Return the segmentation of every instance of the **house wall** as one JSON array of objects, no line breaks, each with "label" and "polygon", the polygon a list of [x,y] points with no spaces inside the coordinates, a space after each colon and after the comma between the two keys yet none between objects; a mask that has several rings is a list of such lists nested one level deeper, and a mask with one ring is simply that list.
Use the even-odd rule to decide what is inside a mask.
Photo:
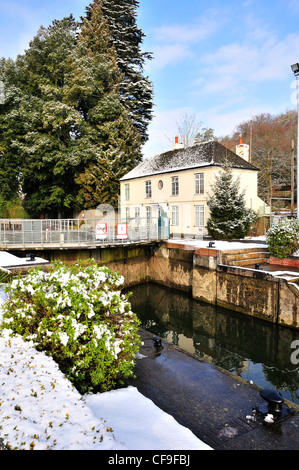
[{"label": "house wall", "polygon": [[[129,210],[130,217],[135,217],[135,208],[139,207],[140,213],[140,217],[146,217],[146,207],[151,207],[153,216],[157,217],[159,208],[171,219],[171,234],[179,236],[194,236],[197,234],[207,234],[205,227],[209,216],[209,208],[207,204],[208,199],[212,192],[212,186],[215,181],[215,176],[220,172],[221,168],[215,166],[174,172],[133,179],[121,182],[120,206],[121,210],[121,216],[126,218],[126,209]],[[240,190],[245,191],[245,198],[246,206],[258,212],[260,206],[260,202],[257,193],[257,171],[249,170],[240,170],[234,169],[233,173],[235,177],[240,179]],[[204,194],[195,194],[195,175],[199,173],[204,173]],[[204,209],[204,218],[203,225],[197,226],[195,222],[195,205],[202,205]],[[175,196],[172,195],[172,177],[178,176],[179,186],[179,194]],[[179,216],[178,225],[174,225],[172,218],[172,207],[177,205]],[[145,181],[151,181],[152,195],[150,198],[146,198]],[[125,186],[129,184],[129,200],[126,200]],[[164,185],[160,190],[158,184],[161,180]]]}]

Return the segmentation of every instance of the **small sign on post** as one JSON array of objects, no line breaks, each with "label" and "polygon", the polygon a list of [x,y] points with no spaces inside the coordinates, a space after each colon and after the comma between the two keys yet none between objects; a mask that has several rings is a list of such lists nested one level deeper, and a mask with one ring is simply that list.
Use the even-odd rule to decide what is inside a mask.
[{"label": "small sign on post", "polygon": [[95,227],[95,236],[96,240],[104,239],[107,238],[107,223],[100,222],[96,222]]},{"label": "small sign on post", "polygon": [[116,233],[117,238],[127,238],[128,234],[127,232],[128,224],[126,223],[117,223],[117,235]]}]

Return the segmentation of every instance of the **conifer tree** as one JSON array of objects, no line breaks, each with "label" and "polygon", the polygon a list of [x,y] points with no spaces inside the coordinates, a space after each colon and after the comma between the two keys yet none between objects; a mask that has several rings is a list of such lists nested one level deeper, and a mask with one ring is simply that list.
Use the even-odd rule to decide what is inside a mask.
[{"label": "conifer tree", "polygon": [[24,55],[18,57],[16,61],[19,87],[22,93],[18,106],[13,112],[17,114],[22,127],[19,132],[14,131],[13,147],[21,162],[21,174],[22,190],[24,194],[24,207],[32,217],[39,217],[42,213],[55,218],[60,213],[69,216],[74,208],[77,189],[74,184],[74,177],[81,162],[73,151],[75,141],[74,135],[78,134],[83,121],[82,117],[72,105],[65,100],[65,79],[67,71],[67,59],[74,51],[76,44],[76,32],[79,24],[71,16],[60,21],[53,21],[52,25],[47,28],[41,27],[29,46]]},{"label": "conifer tree", "polygon": [[23,126],[19,119],[17,110],[22,97],[22,93],[17,84],[16,76],[17,72],[14,61],[10,59],[6,60],[4,58],[0,60],[0,80],[2,87],[2,92],[0,104],[0,217],[7,217],[7,207],[13,202],[19,200],[19,190],[20,186],[19,182],[20,164],[19,155],[15,152],[13,144],[15,133],[23,133]]},{"label": "conifer tree", "polygon": [[232,171],[229,167],[225,167],[221,173],[216,176],[214,185],[212,186],[213,194],[209,200],[210,217],[207,223],[207,229],[210,236],[215,239],[242,239],[248,234],[255,219],[255,213],[250,209],[245,206],[244,192],[240,192],[240,185],[238,179],[234,180]]},{"label": "conifer tree", "polygon": [[[110,33],[107,25],[107,21],[103,16],[100,2],[96,2],[91,10],[89,20],[84,20],[78,40],[78,72],[93,78],[87,83],[83,84],[76,99],[79,107],[85,118],[83,137],[86,144],[84,151],[87,156],[88,163],[75,181],[81,186],[79,200],[86,208],[93,207],[100,203],[108,203],[117,206],[119,190],[119,180],[125,173],[129,171],[141,160],[140,147],[140,137],[120,99],[119,88],[122,77],[117,65],[115,48],[110,44]],[[73,73],[73,87],[81,88],[78,79],[78,73]]]},{"label": "conifer tree", "polygon": [[[16,171],[21,174],[22,190],[24,194],[24,207],[32,217],[39,217],[42,212],[50,217],[71,216],[75,210],[93,208],[101,203],[108,202],[116,206],[118,201],[119,185],[119,178],[135,166],[141,159],[140,148],[140,137],[120,100],[119,87],[121,76],[116,61],[114,48],[110,46],[110,37],[106,22],[99,6],[92,11],[91,20],[80,25],[81,31],[78,37],[79,25],[72,16],[59,21],[55,21],[47,28],[41,27],[24,55],[18,57],[15,66],[15,95],[5,116],[5,153],[9,147],[20,164]],[[14,135],[9,135],[9,124],[14,121],[18,124],[11,127]]]},{"label": "conifer tree", "polygon": [[153,96],[153,87],[148,78],[144,76],[143,72],[146,59],[152,59],[151,53],[141,51],[141,46],[145,36],[143,32],[137,27],[137,10],[139,6],[139,0],[94,0],[86,9],[86,20],[91,19],[93,9],[100,5],[105,19],[106,18],[110,34],[110,45],[115,47],[117,64],[122,75],[119,89],[122,102],[129,112],[129,115],[133,122],[141,137],[141,142],[144,143],[148,140],[147,129],[152,118]]}]

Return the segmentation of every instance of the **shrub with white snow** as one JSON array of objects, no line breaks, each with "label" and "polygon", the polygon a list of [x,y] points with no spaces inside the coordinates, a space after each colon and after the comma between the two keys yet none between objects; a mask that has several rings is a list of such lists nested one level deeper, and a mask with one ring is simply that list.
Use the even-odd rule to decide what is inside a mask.
[{"label": "shrub with white snow", "polygon": [[281,221],[278,225],[275,225],[269,229],[266,236],[266,240],[268,245],[268,250],[270,254],[278,258],[284,258],[292,255],[299,247],[299,223],[297,219],[286,219]]},{"label": "shrub with white snow", "polygon": [[128,295],[121,293],[120,287],[123,283],[123,277],[105,267],[100,267],[94,261],[68,266],[61,263],[55,263],[48,273],[39,268],[32,269],[24,278],[20,276],[12,281],[7,289],[8,297],[3,306],[2,323],[1,327],[11,330],[13,335],[18,334],[26,341],[32,341],[38,351],[44,351],[57,362],[61,370],[80,392],[111,390],[133,374],[136,354],[140,345],[138,330],[139,321],[132,311]]}]

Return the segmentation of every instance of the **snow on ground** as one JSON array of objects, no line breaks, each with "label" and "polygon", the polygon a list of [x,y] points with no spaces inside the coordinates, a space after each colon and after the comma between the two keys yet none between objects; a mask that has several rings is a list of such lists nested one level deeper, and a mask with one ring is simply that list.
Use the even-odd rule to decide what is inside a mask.
[{"label": "snow on ground", "polygon": [[166,241],[169,243],[180,244],[194,247],[195,248],[209,248],[210,241],[213,241],[214,243],[213,249],[224,251],[228,250],[252,248],[267,248],[268,245],[266,244],[265,237],[260,237],[255,239],[253,238],[243,242],[239,241],[235,241],[229,242],[231,241],[215,240],[200,240],[190,239],[192,240],[184,239],[177,239],[173,238]]},{"label": "snow on ground", "polygon": [[53,359],[36,350],[31,343],[23,341],[20,335],[10,338],[4,333],[0,338],[0,438],[13,449],[56,450],[104,450],[108,451],[123,450],[207,450],[212,449],[194,435],[190,430],[177,423],[174,418],[161,410],[150,400],[145,397],[134,387],[129,387],[99,394],[81,396],[61,372]]},{"label": "snow on ground", "polygon": [[[63,375],[54,361],[43,353],[37,352],[32,343],[25,342],[18,336],[11,338],[3,334],[0,341],[0,438],[13,449],[58,450],[204,450],[212,449],[201,441],[188,429],[176,422],[172,416],[159,409],[152,401],[140,394],[133,386],[108,392],[82,396]],[[216,241],[213,248],[221,250],[249,247],[265,246],[253,240],[249,243]],[[182,240],[170,239],[169,243],[179,243],[200,248],[208,247],[207,240]],[[17,263],[11,256],[2,257],[2,265],[10,266]],[[4,298],[4,294],[0,292],[0,305]],[[24,265],[28,262],[24,259]]]},{"label": "snow on ground", "polygon": [[190,430],[178,424],[172,416],[163,412],[149,399],[140,394],[135,387],[129,387],[126,389],[121,389],[101,394],[85,396],[85,400],[90,409],[98,416],[104,413],[110,423],[115,423],[114,435],[117,440],[125,445],[130,445],[129,449],[140,450],[163,450],[167,449],[180,450],[206,450],[210,448],[199,440],[195,436]]},{"label": "snow on ground", "polygon": [[49,261],[46,260],[42,258],[36,257],[32,260],[28,257],[21,258],[14,255],[10,253],[4,251],[0,251],[0,266],[8,269],[14,267],[25,266],[29,266],[31,267],[37,265],[39,266],[43,264],[49,264]]}]

